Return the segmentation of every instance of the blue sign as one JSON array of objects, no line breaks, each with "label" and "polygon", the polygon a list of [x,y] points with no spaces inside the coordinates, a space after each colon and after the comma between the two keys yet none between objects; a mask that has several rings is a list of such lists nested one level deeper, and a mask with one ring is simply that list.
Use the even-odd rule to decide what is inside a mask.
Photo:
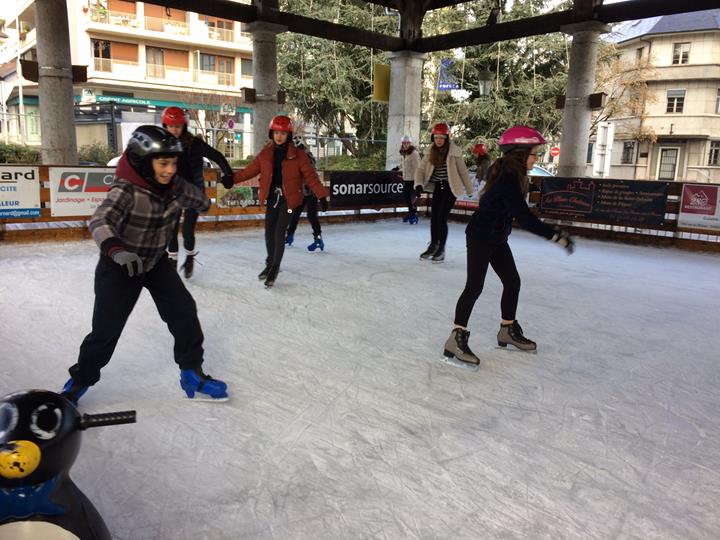
[{"label": "blue sign", "polygon": [[438,90],[453,90],[460,89],[460,85],[455,81],[455,77],[451,72],[455,62],[452,58],[445,58],[441,60],[439,69],[438,84]]}]

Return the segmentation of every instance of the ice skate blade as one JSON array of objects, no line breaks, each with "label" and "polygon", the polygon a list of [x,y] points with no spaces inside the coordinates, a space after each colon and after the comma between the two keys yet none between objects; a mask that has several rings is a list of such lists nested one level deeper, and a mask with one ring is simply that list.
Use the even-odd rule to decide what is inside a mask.
[{"label": "ice skate blade", "polygon": [[477,372],[479,369],[479,364],[473,364],[461,361],[452,356],[447,356],[443,354],[440,358],[442,362],[455,367],[469,371],[473,372]]},{"label": "ice skate blade", "polygon": [[[537,354],[537,348],[533,349],[522,349],[511,343],[498,343],[497,349],[502,350],[518,352],[522,352],[526,353]],[[508,347],[509,344],[512,348]]]},{"label": "ice skate blade", "polygon": [[200,402],[211,402],[216,403],[225,402],[229,401],[229,397],[227,396],[220,398],[213,398],[209,396],[196,393],[194,397],[189,397],[186,395],[185,397],[187,401]]}]

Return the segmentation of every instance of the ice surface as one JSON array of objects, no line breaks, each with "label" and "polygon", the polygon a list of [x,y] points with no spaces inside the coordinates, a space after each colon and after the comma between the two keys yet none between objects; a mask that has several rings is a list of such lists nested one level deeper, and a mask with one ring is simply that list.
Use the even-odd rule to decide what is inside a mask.
[{"label": "ice surface", "polygon": [[[206,340],[206,371],[229,382],[231,400],[224,404],[190,403],[182,397],[172,356],[172,340],[145,291],[102,378],[81,401],[81,410],[93,413],[137,408],[138,424],[88,430],[71,476],[100,510],[116,539],[278,539],[439,538],[716,539],[720,537],[720,256],[579,239],[576,255],[569,257],[558,246],[517,230],[510,240],[523,281],[518,317],[528,337],[538,342],[538,355],[496,349],[500,284],[492,272],[470,322],[470,345],[483,363],[476,374],[439,361],[465,275],[463,224],[452,224],[445,264],[417,260],[428,239],[428,219],[415,226],[393,221],[324,226],[325,253],[307,253],[311,230],[301,224],[274,289],[266,290],[256,277],[264,262],[263,233],[258,229],[199,235],[200,265],[188,285],[197,302]],[[0,244],[1,393],[32,387],[60,389],[91,322],[96,248],[91,241],[56,244]]]}]

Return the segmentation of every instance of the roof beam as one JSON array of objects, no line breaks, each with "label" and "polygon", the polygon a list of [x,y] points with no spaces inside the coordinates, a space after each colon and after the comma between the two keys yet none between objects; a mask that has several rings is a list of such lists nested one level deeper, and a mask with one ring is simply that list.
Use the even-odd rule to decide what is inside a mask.
[{"label": "roof beam", "polygon": [[427,4],[426,10],[432,10],[456,5],[465,3],[470,0],[430,0]]},{"label": "roof beam", "polygon": [[606,23],[610,23],[647,18],[664,15],[668,15],[713,9],[718,7],[718,0],[695,0],[691,1],[671,0],[631,0],[629,1],[612,4],[604,4],[597,8],[596,11],[599,20]]}]

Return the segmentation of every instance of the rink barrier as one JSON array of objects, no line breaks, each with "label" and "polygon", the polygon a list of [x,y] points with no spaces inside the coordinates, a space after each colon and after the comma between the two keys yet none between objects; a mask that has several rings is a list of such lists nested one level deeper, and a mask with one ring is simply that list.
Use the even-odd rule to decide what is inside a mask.
[{"label": "rink barrier", "polygon": [[[543,215],[538,207],[540,200],[540,191],[532,191],[528,197],[534,213],[548,223],[570,231],[574,234],[585,237],[626,242],[679,247],[685,249],[720,252],[720,230],[702,229],[678,226],[680,199],[685,181],[669,182],[664,222],[659,225],[639,225],[627,222],[612,222],[600,219],[586,219],[574,216],[566,219],[560,218],[555,215]],[[466,222],[477,208],[477,201],[468,201],[458,200],[451,213],[451,219]],[[532,177],[531,182],[540,190],[542,186],[543,177]],[[423,210],[428,212],[427,201],[423,201]],[[642,182],[661,184],[667,183],[647,180]],[[691,185],[698,182],[686,182]],[[520,227],[516,222],[515,227]]]},{"label": "rink barrier", "polygon": [[[0,218],[0,241],[11,242],[59,241],[90,238],[88,227],[89,215],[69,216],[52,216],[50,207],[51,197],[49,182],[50,170],[56,167],[52,166],[40,165],[38,171],[40,186],[40,217],[20,217]],[[261,227],[264,223],[265,209],[257,205],[244,207],[220,208],[214,203],[208,212],[200,215],[197,227],[197,231],[217,231],[251,227]],[[321,215],[322,223],[333,223],[363,220],[370,221],[380,219],[396,218],[405,214],[408,208],[391,205],[379,205],[369,208],[344,207],[339,209],[333,208]],[[216,184],[220,176],[220,171],[207,168],[204,172],[207,196],[215,203],[216,193]],[[98,167],[77,166],[79,167],[57,167],[91,171],[106,168]],[[257,182],[250,181],[242,184],[248,186],[257,185]],[[12,168],[15,166],[3,164],[2,168]],[[329,181],[324,177],[323,183],[329,187]],[[307,220],[304,214],[300,221]],[[17,168],[28,166],[18,165]]]}]

